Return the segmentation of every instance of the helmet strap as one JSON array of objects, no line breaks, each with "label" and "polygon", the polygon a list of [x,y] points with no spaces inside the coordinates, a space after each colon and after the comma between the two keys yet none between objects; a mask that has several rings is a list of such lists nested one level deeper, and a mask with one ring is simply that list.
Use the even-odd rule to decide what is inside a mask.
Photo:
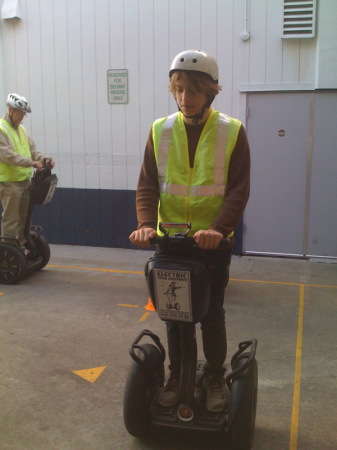
[{"label": "helmet strap", "polygon": [[11,124],[14,125],[12,117],[13,113],[13,109],[11,108],[9,108],[8,115],[11,121]]},{"label": "helmet strap", "polygon": [[210,107],[215,97],[216,96],[210,96],[206,102],[203,106],[200,112],[201,113],[196,114],[192,116],[188,116],[183,113],[177,101],[176,101],[179,111],[188,119],[192,119],[192,123],[195,125],[197,125],[200,119],[201,121],[203,117],[206,109]]}]

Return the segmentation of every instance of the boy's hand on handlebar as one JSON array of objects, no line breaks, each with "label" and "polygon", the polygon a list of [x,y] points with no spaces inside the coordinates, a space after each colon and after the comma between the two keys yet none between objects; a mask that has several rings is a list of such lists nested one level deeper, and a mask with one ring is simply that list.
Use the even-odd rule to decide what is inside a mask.
[{"label": "boy's hand on handlebar", "polygon": [[207,250],[213,250],[218,248],[220,242],[223,238],[223,237],[222,233],[212,229],[207,229],[209,230],[200,230],[196,232],[193,236],[193,238],[198,246],[202,249]]},{"label": "boy's hand on handlebar", "polygon": [[142,228],[137,230],[133,231],[129,237],[130,241],[135,245],[142,248],[147,248],[151,246],[150,239],[151,239],[157,236],[156,230],[152,228]]}]

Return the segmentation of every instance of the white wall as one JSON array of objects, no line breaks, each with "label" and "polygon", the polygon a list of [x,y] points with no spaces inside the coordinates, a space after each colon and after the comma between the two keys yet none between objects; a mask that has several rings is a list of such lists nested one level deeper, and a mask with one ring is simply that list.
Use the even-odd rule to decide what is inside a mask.
[{"label": "white wall", "polygon": [[318,17],[317,29],[319,37],[317,48],[316,80],[316,88],[319,89],[337,88],[337,49],[336,45],[337,41],[337,2],[333,0],[320,0],[320,11]]},{"label": "white wall", "polygon": [[[223,90],[215,104],[216,108],[245,121],[246,96],[239,91],[277,89],[311,89],[315,87],[317,39],[281,40],[282,0],[68,0],[21,0],[22,20],[1,20],[0,27],[3,49],[3,85],[1,94],[4,100],[8,92],[14,91],[26,96],[31,102],[33,112],[25,122],[40,149],[56,159],[60,187],[115,189],[135,189],[145,143],[153,120],[174,111],[176,107],[168,92],[168,71],[170,63],[175,54],[185,49],[196,48],[212,53],[218,60]],[[110,105],[107,96],[107,69],[127,69],[129,77],[129,103],[125,105]],[[250,33],[250,40],[243,41],[240,34],[247,29]]]}]

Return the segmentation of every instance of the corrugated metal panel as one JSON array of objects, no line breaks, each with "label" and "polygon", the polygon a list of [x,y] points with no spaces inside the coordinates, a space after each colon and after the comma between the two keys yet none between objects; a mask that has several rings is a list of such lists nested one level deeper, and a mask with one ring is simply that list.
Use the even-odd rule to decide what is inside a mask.
[{"label": "corrugated metal panel", "polygon": [[311,38],[315,36],[315,26],[316,0],[299,0],[295,1],[291,0],[284,0],[283,19],[283,38]]}]

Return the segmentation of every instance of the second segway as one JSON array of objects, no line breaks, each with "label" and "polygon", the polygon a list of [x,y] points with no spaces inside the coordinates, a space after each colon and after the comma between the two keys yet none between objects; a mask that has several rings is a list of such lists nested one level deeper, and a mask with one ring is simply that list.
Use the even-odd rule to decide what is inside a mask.
[{"label": "second segway", "polygon": [[58,180],[56,175],[51,173],[52,167],[50,163],[45,163],[42,169],[38,171],[36,169],[30,184],[30,196],[28,209],[25,224],[24,233],[26,240],[24,252],[20,247],[16,239],[4,236],[0,236],[0,283],[5,284],[15,284],[22,280],[28,272],[40,270],[48,264],[50,257],[50,248],[47,240],[42,233],[42,227],[31,225],[34,206],[40,204],[47,204],[52,200],[57,184]]}]

